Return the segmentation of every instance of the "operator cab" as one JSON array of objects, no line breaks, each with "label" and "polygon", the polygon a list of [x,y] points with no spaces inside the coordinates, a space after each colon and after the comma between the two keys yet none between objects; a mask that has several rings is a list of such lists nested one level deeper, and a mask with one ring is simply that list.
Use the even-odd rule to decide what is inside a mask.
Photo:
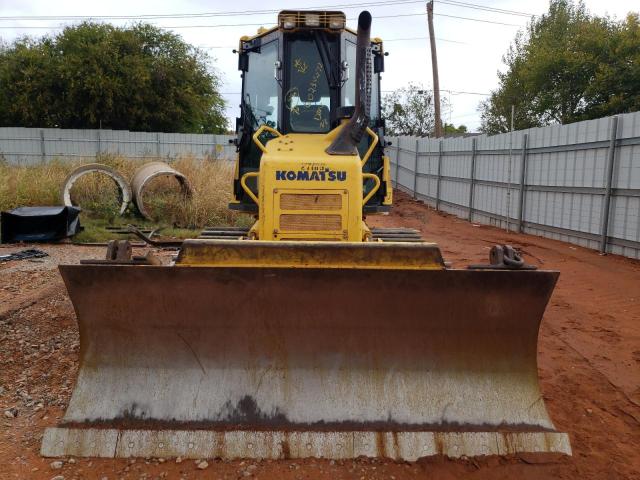
[{"label": "operator cab", "polygon": [[[239,69],[242,73],[242,88],[241,113],[236,122],[238,161],[234,191],[235,200],[229,206],[240,211],[256,212],[256,205],[242,188],[239,180],[245,173],[259,171],[261,152],[250,138],[264,124],[283,133],[325,134],[339,125],[341,120],[353,114],[356,95],[356,33],[346,28],[346,18],[343,12],[282,11],[278,17],[278,26],[268,30],[261,29],[255,37],[241,37],[239,49]],[[373,72],[371,90],[370,128],[378,134],[380,140],[363,171],[378,174],[383,181],[383,123],[380,113],[380,75],[384,68],[384,54],[381,40],[375,38],[371,44]],[[387,187],[385,182],[363,209],[370,213],[387,210],[389,206],[383,205]],[[362,157],[372,140],[365,135],[358,149]],[[264,143],[273,137],[266,131],[261,138]],[[248,183],[252,190],[257,187]]]}]

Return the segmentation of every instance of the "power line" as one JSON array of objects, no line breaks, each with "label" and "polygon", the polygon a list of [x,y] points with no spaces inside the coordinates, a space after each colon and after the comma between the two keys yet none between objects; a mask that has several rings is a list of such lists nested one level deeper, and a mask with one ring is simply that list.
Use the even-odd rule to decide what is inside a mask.
[{"label": "power line", "polygon": [[[278,13],[283,9],[268,9],[262,10],[227,11],[192,13],[156,14],[124,15],[91,16],[73,15],[54,15],[30,16],[26,15],[18,16],[1,16],[0,20],[67,20],[90,19],[117,19],[121,20],[150,19],[171,19],[194,18],[203,18],[223,16],[239,16],[262,15]],[[323,5],[302,8],[298,10],[319,10],[333,8],[341,8],[348,9],[366,7],[423,3],[423,0],[390,0],[388,1],[374,1],[358,3]]]},{"label": "power line", "polygon": [[464,94],[469,95],[488,96],[489,96],[492,94],[490,93],[470,92],[466,91],[457,91],[443,90],[455,95]]},{"label": "power line", "polygon": [[465,8],[502,14],[509,15],[527,17],[531,17],[535,15],[524,12],[511,10],[503,9],[470,3],[453,0],[438,0],[437,4],[438,3]]},{"label": "power line", "polygon": [[[97,19],[108,20],[165,19],[205,18],[244,15],[242,16],[261,15],[280,13],[280,9],[228,11],[189,13],[157,14],[122,15],[30,15],[0,16],[0,21],[11,21],[28,20],[37,21],[56,20],[61,21],[68,20]],[[318,10],[330,8],[352,9],[365,7],[388,6],[423,3],[423,0],[391,0],[389,1],[377,1],[358,3],[323,5],[302,8],[299,10]],[[503,9],[453,0],[437,0],[442,4],[501,14],[529,17],[534,15],[524,12]]]},{"label": "power line", "polygon": [[[115,19],[126,20],[145,19],[149,20],[158,19],[177,19],[204,18],[220,16],[255,15],[277,14],[280,10],[262,10],[260,11],[227,11],[203,13],[183,14],[133,15],[111,16],[79,16],[75,15],[63,16],[6,16],[0,17],[0,21],[33,20],[96,20]],[[421,3],[421,0],[389,0],[350,4],[326,5],[306,8],[302,10],[333,8],[345,8],[379,7]],[[501,13],[525,16],[530,16],[525,13],[483,6],[454,0],[440,0],[440,3],[496,13]],[[261,26],[265,23],[244,23],[238,24],[190,25],[164,26],[159,27],[168,29],[189,28],[208,28],[231,27]],[[436,13],[436,16],[507,26],[522,27],[519,25],[491,20]],[[0,29],[59,29],[63,27],[41,26],[33,26],[0,26]],[[418,15],[426,15],[426,13],[412,13],[412,14],[378,15],[377,18],[393,18],[412,17]],[[352,22],[355,18],[349,18]]]},{"label": "power line", "polygon": [[[223,24],[201,25],[187,25],[165,26],[159,25],[158,28],[171,29],[196,28],[212,28],[235,27],[260,26],[264,26],[266,23],[244,23],[240,24]],[[482,19],[458,16],[438,13],[434,13],[434,15],[444,17],[497,25],[517,27],[522,27],[523,25],[514,24]],[[60,26],[55,27],[49,26],[0,26],[0,29],[48,29],[55,30],[65,28]],[[381,15],[376,16],[376,18],[397,18],[423,16],[427,13],[413,13],[411,14]],[[347,20],[352,21],[357,20],[354,18],[348,18]]]},{"label": "power line", "polygon": [[458,115],[451,117],[451,120],[455,120],[465,118],[480,116],[481,114],[478,112],[474,113],[470,113],[462,115]]},{"label": "power line", "polygon": [[[514,24],[494,21],[490,20],[480,19],[475,18],[458,16],[439,13],[434,13],[435,16],[439,16],[443,17],[459,19],[465,20],[492,24],[517,27],[522,27],[523,25]],[[427,15],[423,13],[422,15]]]},{"label": "power line", "polygon": [[[443,88],[440,88],[441,91],[449,93],[453,95],[471,95],[488,96],[492,95],[489,93],[483,93],[477,92],[463,91],[451,90]],[[396,90],[381,90],[382,93],[392,93]],[[427,89],[425,89],[431,91],[433,90]]]},{"label": "power line", "polygon": [[[401,41],[426,40],[430,37],[415,37],[399,38],[383,39],[383,43],[390,42]],[[468,45],[468,43],[466,42],[456,41],[457,40],[444,39],[436,37],[436,40],[444,42],[453,43],[457,44]]]}]

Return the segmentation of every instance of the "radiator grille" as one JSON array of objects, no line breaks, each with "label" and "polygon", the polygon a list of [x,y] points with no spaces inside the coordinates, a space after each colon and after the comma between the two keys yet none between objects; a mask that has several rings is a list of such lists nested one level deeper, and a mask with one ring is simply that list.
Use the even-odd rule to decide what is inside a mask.
[{"label": "radiator grille", "polygon": [[340,231],[342,228],[342,219],[341,215],[333,215],[329,214],[325,215],[320,214],[316,215],[306,214],[282,214],[280,217],[280,231]]},{"label": "radiator grille", "polygon": [[340,210],[342,207],[342,197],[338,194],[282,194],[280,197],[280,208],[283,210]]}]

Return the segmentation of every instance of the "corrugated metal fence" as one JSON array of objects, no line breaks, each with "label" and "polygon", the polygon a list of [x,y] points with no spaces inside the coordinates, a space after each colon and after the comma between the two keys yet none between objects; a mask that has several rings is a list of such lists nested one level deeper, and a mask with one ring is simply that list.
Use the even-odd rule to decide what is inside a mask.
[{"label": "corrugated metal fence", "polygon": [[413,137],[394,137],[388,151],[392,161],[391,174],[398,187],[438,209],[478,222],[556,239],[607,252],[640,259],[640,112],[571,124],[530,129],[501,135],[446,139],[420,139]]},{"label": "corrugated metal fence", "polygon": [[[570,242],[607,252],[640,258],[640,112],[567,125],[532,129],[499,135],[438,140],[409,137],[390,138],[393,145],[387,150],[392,160],[392,175],[398,187],[438,208],[475,222],[486,223]],[[54,159],[93,159],[99,154],[115,154],[133,158],[155,158],[168,159],[189,155],[199,158],[235,158],[235,147],[228,143],[231,136],[219,135],[177,134],[100,130],[0,128],[0,156],[12,164],[34,164]]]},{"label": "corrugated metal fence", "polygon": [[0,157],[12,164],[32,164],[49,161],[53,159],[92,159],[101,154],[110,154],[121,155],[129,158],[160,159],[171,159],[188,155],[197,158],[235,158],[235,146],[229,144],[229,139],[234,137],[226,135],[141,132],[132,132],[124,130],[88,130],[72,129],[1,127],[0,132]]}]

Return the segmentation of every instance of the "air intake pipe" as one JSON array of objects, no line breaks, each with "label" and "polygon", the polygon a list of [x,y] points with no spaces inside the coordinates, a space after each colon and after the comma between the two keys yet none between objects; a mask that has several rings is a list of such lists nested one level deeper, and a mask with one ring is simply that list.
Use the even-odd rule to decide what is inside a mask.
[{"label": "air intake pipe", "polygon": [[356,84],[355,107],[353,115],[340,131],[334,140],[325,151],[331,155],[352,155],[357,152],[356,147],[359,143],[369,123],[370,117],[372,70],[371,63],[371,50],[370,33],[372,18],[368,11],[362,11],[358,18],[356,61]]}]

